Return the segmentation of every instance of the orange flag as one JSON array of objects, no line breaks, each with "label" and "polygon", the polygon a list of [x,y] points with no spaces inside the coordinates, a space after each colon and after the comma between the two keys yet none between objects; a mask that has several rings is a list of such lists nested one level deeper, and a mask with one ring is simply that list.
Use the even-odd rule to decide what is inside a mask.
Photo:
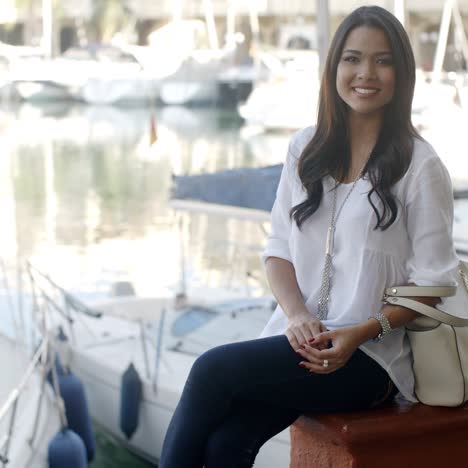
[{"label": "orange flag", "polygon": [[155,118],[153,113],[151,113],[150,120],[150,145],[153,145],[157,140],[157,131]]}]

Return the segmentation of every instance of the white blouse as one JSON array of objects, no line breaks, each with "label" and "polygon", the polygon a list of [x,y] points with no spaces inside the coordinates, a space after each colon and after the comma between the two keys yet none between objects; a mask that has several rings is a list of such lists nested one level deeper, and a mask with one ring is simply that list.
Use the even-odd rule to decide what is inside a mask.
[{"label": "white blouse", "polygon": [[[369,316],[381,309],[384,287],[414,283],[418,285],[456,285],[456,271],[458,263],[452,240],[453,208],[453,196],[450,175],[434,150],[425,140],[415,139],[412,161],[407,172],[394,186],[392,191],[398,200],[398,215],[391,227],[384,231],[373,229],[377,219],[367,197],[372,186],[366,177],[359,180],[342,210],[335,231],[332,281],[327,319],[322,322],[329,329],[354,325],[368,320]],[[314,128],[308,127],[296,133],[291,140],[271,215],[271,229],[263,255],[264,262],[270,256],[282,258],[292,263],[295,269],[298,284],[308,310],[312,313],[316,313],[325,255],[326,234],[330,223],[334,181],[328,176],[323,179],[324,190],[322,200],[316,212],[303,223],[301,232],[289,216],[290,209],[307,198],[297,173],[297,162],[303,149],[313,136]],[[403,326],[381,340],[364,342],[359,348],[383,367],[406,399],[415,402],[411,349]],[[260,337],[283,334],[287,328],[287,318],[279,304]],[[341,204],[352,184],[341,184],[337,189],[337,208]],[[382,205],[377,196],[373,193],[373,201],[380,212]]]}]

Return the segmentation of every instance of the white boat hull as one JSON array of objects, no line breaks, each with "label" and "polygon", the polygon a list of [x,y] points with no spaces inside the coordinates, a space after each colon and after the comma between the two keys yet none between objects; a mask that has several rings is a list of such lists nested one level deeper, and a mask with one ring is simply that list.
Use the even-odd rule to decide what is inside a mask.
[{"label": "white boat hull", "polygon": [[[221,314],[208,315],[206,322],[200,326],[200,314],[186,315],[182,312],[170,311],[165,320],[159,365],[156,350],[150,343],[156,343],[159,333],[157,315],[165,306],[156,302],[135,299],[133,306],[130,301],[114,307],[107,302],[104,310],[113,310],[113,316],[105,315],[98,319],[83,316],[74,325],[76,345],[68,341],[60,343],[63,364],[69,367],[81,380],[85,387],[91,413],[94,420],[106,430],[126,444],[129,449],[152,461],[159,460],[166,431],[181,394],[186,378],[197,355],[218,344],[252,338],[258,335],[272,311],[266,307],[240,310],[227,307]],[[142,381],[143,391],[140,404],[138,429],[128,441],[119,426],[121,378],[130,363],[134,364]],[[289,431],[286,430],[264,445],[258,455],[255,468],[282,468],[289,465]],[[140,339],[141,326],[137,320],[145,320],[148,340],[146,359]],[[193,323],[198,324],[193,332],[186,333],[186,327]],[[118,318],[132,316],[134,320]],[[179,318],[188,318],[187,322],[181,322]],[[102,306],[96,306],[95,310],[103,310]]]},{"label": "white boat hull", "polygon": [[81,96],[84,101],[90,104],[105,105],[114,105],[137,104],[154,102],[158,95],[158,86],[156,80],[139,79],[135,77],[134,79],[107,80],[95,79],[90,79],[83,87],[81,91]]},{"label": "white boat hull", "polygon": [[[114,372],[100,363],[89,359],[79,353],[73,353],[72,371],[81,379],[85,387],[90,411],[94,420],[131,450],[152,462],[157,462],[160,456],[166,431],[179,398],[179,393],[158,387],[154,391],[149,381],[144,381],[143,396],[140,408],[138,429],[129,441],[119,428],[120,388],[121,374]],[[289,466],[289,430],[286,430],[264,445],[258,454],[255,464],[255,468],[283,468]]]},{"label": "white boat hull", "polygon": [[20,81],[15,83],[14,82],[14,87],[21,99],[25,101],[36,102],[64,100],[71,100],[73,97],[68,88],[58,83],[42,81]]},{"label": "white boat hull", "polygon": [[176,82],[167,82],[162,85],[160,91],[160,98],[163,103],[169,105],[186,105],[195,103],[210,102],[215,102],[218,98],[219,90],[216,82],[188,82],[178,81]]},{"label": "white boat hull", "polygon": [[309,83],[296,82],[294,81],[270,82],[262,84],[253,90],[245,103],[239,106],[239,113],[249,126],[264,128],[266,130],[295,130],[315,124],[316,120],[318,90],[318,86],[314,86],[312,78]]}]

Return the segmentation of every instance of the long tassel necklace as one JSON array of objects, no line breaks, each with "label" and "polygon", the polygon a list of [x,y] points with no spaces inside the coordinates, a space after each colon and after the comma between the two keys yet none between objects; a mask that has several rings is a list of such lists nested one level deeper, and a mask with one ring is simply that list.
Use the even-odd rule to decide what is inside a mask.
[{"label": "long tassel necklace", "polygon": [[369,156],[354,181],[336,214],[337,192],[337,187],[334,188],[331,221],[327,233],[325,252],[325,261],[322,276],[318,305],[317,317],[321,321],[325,320],[328,315],[328,303],[330,298],[332,274],[333,265],[332,265],[334,238],[337,221],[345,204],[355,187],[358,181],[362,176],[364,170],[370,157]]}]

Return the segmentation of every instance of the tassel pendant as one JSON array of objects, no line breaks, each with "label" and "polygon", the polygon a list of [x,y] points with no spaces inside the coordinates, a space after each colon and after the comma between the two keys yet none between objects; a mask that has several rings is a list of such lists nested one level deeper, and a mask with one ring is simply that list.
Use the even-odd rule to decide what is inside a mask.
[{"label": "tassel pendant", "polygon": [[326,247],[325,254],[331,256],[333,252],[333,243],[334,233],[334,229],[331,225],[328,229],[327,234],[326,243]]}]

